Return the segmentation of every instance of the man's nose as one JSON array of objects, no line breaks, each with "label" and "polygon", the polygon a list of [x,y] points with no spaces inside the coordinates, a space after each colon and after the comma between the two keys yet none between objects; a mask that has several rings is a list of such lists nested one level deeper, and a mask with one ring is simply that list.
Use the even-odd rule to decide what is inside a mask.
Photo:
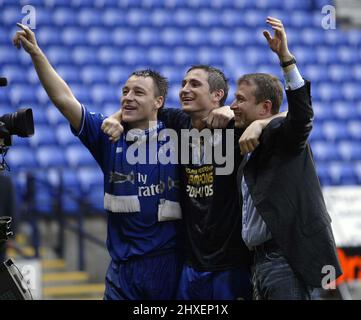
[{"label": "man's nose", "polygon": [[232,111],[233,110],[237,109],[237,105],[235,100],[231,103],[230,107]]},{"label": "man's nose", "polygon": [[131,91],[130,90],[127,94],[123,95],[122,100],[125,101],[133,100],[134,98],[134,93]]}]

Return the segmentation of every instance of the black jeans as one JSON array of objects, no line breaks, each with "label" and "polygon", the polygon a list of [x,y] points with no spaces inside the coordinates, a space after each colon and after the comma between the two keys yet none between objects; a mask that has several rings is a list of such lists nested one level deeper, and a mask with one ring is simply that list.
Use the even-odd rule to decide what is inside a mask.
[{"label": "black jeans", "polygon": [[255,261],[252,280],[253,284],[253,298],[256,300],[312,300],[311,295],[313,290],[314,289],[304,284],[300,279],[298,279],[279,248],[273,248],[268,250],[263,248],[255,251]]}]

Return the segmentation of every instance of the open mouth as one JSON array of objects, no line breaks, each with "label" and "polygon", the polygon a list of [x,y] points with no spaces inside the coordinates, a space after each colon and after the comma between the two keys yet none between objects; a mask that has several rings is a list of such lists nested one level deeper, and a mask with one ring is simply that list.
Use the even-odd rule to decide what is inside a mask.
[{"label": "open mouth", "polygon": [[124,110],[130,111],[138,109],[134,106],[126,105],[125,105],[121,108]]},{"label": "open mouth", "polygon": [[182,97],[181,101],[182,99],[182,102],[189,102],[195,100],[193,98],[187,97]]}]

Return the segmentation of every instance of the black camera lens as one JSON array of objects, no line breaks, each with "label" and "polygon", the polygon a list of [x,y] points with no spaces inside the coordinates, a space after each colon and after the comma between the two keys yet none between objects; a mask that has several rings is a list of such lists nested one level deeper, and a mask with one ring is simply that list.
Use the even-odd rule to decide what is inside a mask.
[{"label": "black camera lens", "polygon": [[28,137],[34,135],[34,129],[33,116],[32,109],[28,108],[23,108],[13,113],[5,114],[2,116],[0,116],[0,122],[4,123],[6,128],[10,135],[16,135],[20,137]]}]

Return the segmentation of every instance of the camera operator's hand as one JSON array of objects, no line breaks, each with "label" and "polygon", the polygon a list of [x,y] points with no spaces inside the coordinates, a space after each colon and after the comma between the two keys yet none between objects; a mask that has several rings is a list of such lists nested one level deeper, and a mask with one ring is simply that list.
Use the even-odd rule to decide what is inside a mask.
[{"label": "camera operator's hand", "polygon": [[37,53],[39,49],[34,32],[30,30],[27,26],[17,23],[17,26],[21,28],[22,29],[21,31],[17,31],[13,39],[13,43],[19,50],[21,46],[25,49],[26,53],[27,52],[31,55]]}]

